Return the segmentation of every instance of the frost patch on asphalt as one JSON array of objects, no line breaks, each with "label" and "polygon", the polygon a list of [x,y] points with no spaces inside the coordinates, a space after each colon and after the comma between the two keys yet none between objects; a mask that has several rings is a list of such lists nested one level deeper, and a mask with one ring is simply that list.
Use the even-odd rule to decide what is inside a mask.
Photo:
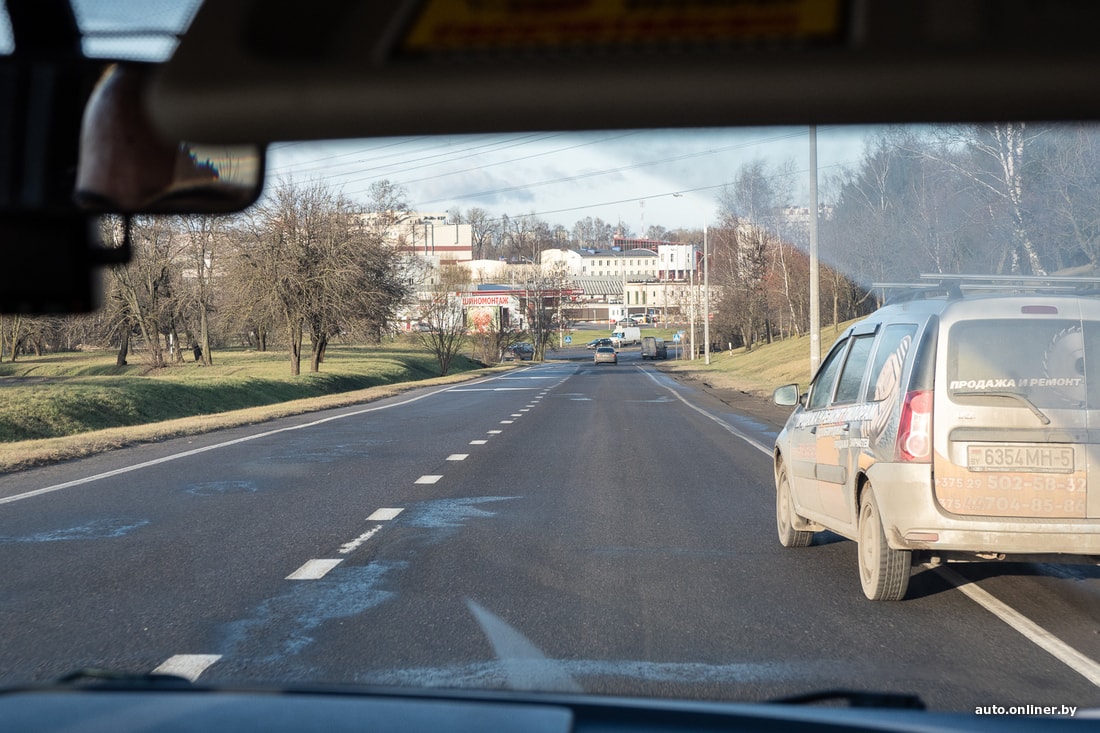
[{"label": "frost patch on asphalt", "polygon": [[210,496],[241,493],[255,493],[258,489],[254,482],[249,480],[229,480],[225,481],[215,481],[192,484],[185,489],[186,493],[198,496]]},{"label": "frost patch on asphalt", "polygon": [[273,463],[332,463],[350,457],[365,457],[371,454],[367,448],[393,442],[387,440],[357,442],[353,444],[315,445],[302,445],[298,447],[291,447],[272,456],[266,460]]},{"label": "frost patch on asphalt", "polygon": [[106,519],[87,523],[79,526],[42,532],[20,537],[0,536],[0,543],[30,543],[108,539],[122,537],[139,528],[149,524],[149,520],[137,520]]},{"label": "frost patch on asphalt", "polygon": [[320,579],[286,584],[286,592],[262,602],[249,617],[226,625],[225,656],[248,660],[247,664],[275,662],[299,653],[314,641],[312,634],[326,622],[353,617],[371,609],[394,597],[395,593],[381,589],[386,573],[404,568],[405,563],[373,563],[363,567],[339,566]]},{"label": "frost patch on asphalt", "polygon": [[489,496],[460,499],[444,499],[422,502],[406,509],[406,513],[402,523],[407,526],[434,529],[456,528],[461,526],[470,519],[494,517],[496,513],[482,509],[476,505],[494,502],[513,500],[520,497],[508,496]]},{"label": "frost patch on asphalt", "polygon": [[[786,662],[772,661],[718,664],[694,663],[666,663],[631,660],[579,660],[527,659],[522,661],[532,675],[565,673],[572,680],[628,679],[654,683],[696,685],[702,684],[727,685],[785,682],[820,679],[829,666],[823,662]],[[357,683],[423,687],[489,688],[508,688],[515,663],[501,660],[440,667],[424,667],[399,670],[387,670],[358,676]],[[546,690],[559,692],[569,690]]]}]

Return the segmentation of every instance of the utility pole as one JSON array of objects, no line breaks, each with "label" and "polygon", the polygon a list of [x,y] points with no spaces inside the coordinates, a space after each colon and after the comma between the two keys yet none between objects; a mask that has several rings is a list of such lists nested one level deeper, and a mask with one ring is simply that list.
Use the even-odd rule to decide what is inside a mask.
[{"label": "utility pole", "polygon": [[810,260],[809,265],[810,331],[810,372],[811,376],[815,373],[820,362],[820,308],[818,242],[818,197],[817,146],[816,125],[811,125],[809,129],[809,194],[810,198],[809,209]]},{"label": "utility pole", "polygon": [[704,258],[703,262],[704,272],[704,344],[705,364],[710,365],[710,332],[709,328],[710,314],[709,287],[709,270],[708,233],[707,224],[704,218],[703,235],[703,244]]}]

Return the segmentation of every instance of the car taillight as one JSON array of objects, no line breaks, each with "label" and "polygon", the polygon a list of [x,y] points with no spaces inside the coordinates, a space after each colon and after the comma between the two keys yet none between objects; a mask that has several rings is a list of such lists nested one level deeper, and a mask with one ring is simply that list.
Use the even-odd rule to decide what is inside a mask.
[{"label": "car taillight", "polygon": [[906,394],[901,413],[896,448],[898,460],[905,462],[930,462],[932,441],[931,429],[932,423],[933,395],[931,391],[913,391]]}]

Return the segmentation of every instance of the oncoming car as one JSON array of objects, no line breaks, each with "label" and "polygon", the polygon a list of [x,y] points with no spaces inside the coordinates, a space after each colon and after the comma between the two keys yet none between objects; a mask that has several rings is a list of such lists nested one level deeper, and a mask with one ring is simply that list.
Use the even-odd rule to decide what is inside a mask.
[{"label": "oncoming car", "polygon": [[598,365],[602,363],[617,364],[617,352],[613,347],[607,346],[600,346],[596,348],[594,355],[594,364]]},{"label": "oncoming car", "polygon": [[[789,547],[807,546],[816,531],[827,529],[857,541],[860,582],[867,598],[898,601],[906,595],[912,564],[919,560],[983,560],[1052,555],[1094,555],[1100,553],[1100,503],[1088,489],[1098,454],[1088,435],[1100,412],[1100,332],[1100,299],[1064,293],[1067,284],[1094,289],[1097,279],[1058,278],[1056,289],[1014,278],[946,278],[940,285],[928,284],[847,329],[824,358],[806,394],[799,397],[796,384],[775,391],[776,403],[797,406],[775,443],[776,518],[780,543]],[[968,291],[969,286],[1013,288],[1013,294]]]}]

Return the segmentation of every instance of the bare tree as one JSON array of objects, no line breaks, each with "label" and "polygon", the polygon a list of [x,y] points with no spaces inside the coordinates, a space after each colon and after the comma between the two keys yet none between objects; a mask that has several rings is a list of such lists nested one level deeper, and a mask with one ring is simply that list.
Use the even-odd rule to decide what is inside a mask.
[{"label": "bare tree", "polygon": [[191,284],[192,309],[198,320],[198,331],[197,340],[193,345],[197,359],[205,366],[212,366],[212,355],[209,318],[215,309],[216,292],[214,285],[215,266],[218,261],[219,247],[224,237],[225,219],[213,217],[193,216],[182,218],[185,256],[189,265],[184,277]]},{"label": "bare tree", "polygon": [[439,280],[431,290],[429,299],[421,304],[419,314],[420,321],[427,324],[427,330],[419,330],[415,333],[419,341],[436,357],[441,377],[448,374],[455,358],[466,343],[467,323],[458,293],[466,289],[467,271],[462,267],[449,266],[442,268]]},{"label": "bare tree", "polygon": [[[129,350],[129,333],[135,329],[139,332],[151,366],[156,369],[166,366],[165,350],[161,338],[166,326],[170,323],[179,276],[179,257],[180,245],[178,233],[173,227],[171,219],[164,217],[135,217],[130,223],[133,256],[127,265],[109,270],[115,297],[119,299],[124,323],[121,327],[126,336],[117,361],[125,363],[124,350]],[[110,242],[122,237],[117,221],[104,218],[104,240]]]},{"label": "bare tree", "polygon": [[[999,211],[1004,210],[1008,212],[1009,240],[997,264],[997,271],[1018,274],[1045,275],[1046,271],[1029,231],[1028,216],[1025,206],[1026,184],[1026,164],[1030,147],[1045,131],[1040,128],[1033,131],[1025,121],[939,128],[943,147],[938,159],[969,179],[989,196],[989,222],[995,225],[1000,221]],[[969,161],[963,161],[951,153],[961,145],[972,154]]]},{"label": "bare tree", "polygon": [[474,259],[488,259],[493,248],[494,242],[500,237],[501,221],[490,217],[486,210],[477,207],[467,210],[466,215],[460,219],[455,219],[456,223],[470,223]]},{"label": "bare tree", "polygon": [[270,299],[279,312],[285,330],[292,375],[299,375],[305,333],[309,333],[311,345],[310,370],[319,371],[330,339],[359,322],[378,341],[399,304],[407,297],[408,283],[402,278],[399,257],[387,241],[398,212],[385,206],[397,205],[398,191],[385,181],[371,186],[378,210],[364,214],[347,199],[316,183],[302,187],[286,180],[273,190],[267,202],[254,208],[247,224],[251,241],[238,254],[243,275],[237,278],[254,284],[251,290]]}]

